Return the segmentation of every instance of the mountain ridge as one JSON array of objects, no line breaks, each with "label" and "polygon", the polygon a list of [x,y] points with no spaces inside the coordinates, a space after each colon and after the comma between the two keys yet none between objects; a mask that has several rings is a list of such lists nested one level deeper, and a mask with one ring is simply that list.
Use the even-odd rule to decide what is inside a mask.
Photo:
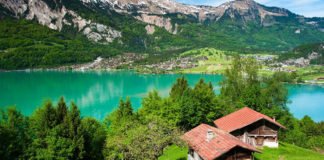
[{"label": "mountain ridge", "polygon": [[[165,15],[170,14],[181,14],[194,17],[199,22],[203,23],[207,21],[210,22],[216,22],[220,21],[226,17],[235,21],[241,21],[241,23],[246,23],[250,21],[256,22],[264,26],[270,26],[279,22],[275,19],[284,17],[285,18],[293,17],[297,22],[302,23],[307,22],[308,18],[295,14],[284,8],[272,7],[267,7],[252,0],[237,0],[226,2],[218,6],[198,6],[179,3],[172,0],[165,0],[161,1],[153,0],[81,0],[79,1],[91,10],[96,7],[106,10],[112,10],[121,14],[128,14],[137,20],[141,21],[150,25],[154,25],[165,29],[169,32],[174,34],[177,33],[177,23],[172,24],[170,18],[165,18]],[[62,1],[54,0],[43,0],[36,2],[32,0],[21,1],[11,0],[1,1],[2,7],[9,9],[13,12],[16,18],[26,14],[25,18],[30,20],[34,18],[38,20],[40,24],[45,25],[52,29],[61,30],[63,24],[68,25],[72,23],[67,21],[63,16],[71,16],[73,17],[72,21],[77,27],[79,31],[84,29],[83,27],[87,25],[91,26],[90,21],[81,17],[72,10],[67,10]],[[112,35],[105,38],[108,38],[107,42],[111,42],[114,39],[120,37],[119,33],[113,31],[113,28],[106,26],[110,31]],[[90,27],[86,29],[85,33],[92,41],[98,41],[98,35],[88,35]],[[312,21],[313,25],[317,25],[318,21]],[[54,18],[56,23],[51,23]],[[318,30],[322,31],[322,27]],[[38,12],[35,11],[37,8]]]},{"label": "mountain ridge", "polygon": [[[7,30],[14,26],[5,26],[7,19],[12,19],[9,24],[16,21],[18,25],[22,25],[18,21],[25,19],[34,25],[38,24],[49,28],[60,34],[70,35],[69,39],[73,39],[77,37],[83,37],[89,41],[92,46],[110,46],[107,47],[120,52],[151,53],[155,53],[178,52],[194,48],[212,47],[225,50],[233,50],[243,52],[253,52],[264,51],[268,52],[279,51],[288,51],[301,44],[321,42],[324,41],[324,18],[309,18],[295,14],[286,9],[275,7],[268,7],[251,0],[239,0],[227,2],[219,6],[202,6],[188,5],[169,0],[160,1],[156,0],[41,0],[37,1],[31,0],[4,0],[0,2],[0,26]],[[6,44],[17,36],[12,33],[7,33],[4,31],[2,36],[3,42],[0,42],[1,47],[0,56],[14,52],[18,48],[12,48]],[[98,52],[93,49],[93,56],[107,55],[106,51],[102,51]],[[12,46],[27,47],[18,43]],[[37,42],[29,44],[35,46]],[[26,54],[22,51],[21,55]],[[24,35],[19,37],[24,38]]]}]

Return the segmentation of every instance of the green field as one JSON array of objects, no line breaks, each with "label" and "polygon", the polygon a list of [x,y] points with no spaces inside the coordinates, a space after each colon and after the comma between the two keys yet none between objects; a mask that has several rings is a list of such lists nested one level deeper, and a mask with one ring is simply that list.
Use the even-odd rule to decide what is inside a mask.
[{"label": "green field", "polygon": [[317,80],[319,78],[324,78],[324,66],[307,66],[309,67],[299,68],[297,71],[298,74],[303,76],[303,80]]},{"label": "green field", "polygon": [[[194,68],[180,70],[177,72],[186,73],[202,73],[223,74],[226,69],[230,67],[232,61],[232,57],[234,54],[238,54],[238,52],[225,51],[213,48],[201,48],[203,49],[198,49],[187,51],[181,54],[180,53],[180,57],[190,56],[195,57],[206,57],[208,60],[202,60],[198,61],[198,66]],[[296,71],[297,75],[305,82],[311,81],[315,81],[318,83],[324,83],[324,80],[319,81],[316,79],[320,78],[324,78],[324,66],[318,65],[311,65],[306,67],[301,67],[289,66],[284,68],[288,70]],[[275,72],[270,70],[266,64],[262,64],[262,68],[259,73],[265,76],[272,76]],[[278,59],[278,56],[264,53],[262,54],[248,54],[240,55],[245,57],[258,55],[259,56],[274,56]]]},{"label": "green field", "polygon": [[164,153],[160,158],[159,156],[159,160],[186,160],[187,158],[187,150],[188,150],[185,146],[184,148],[176,146],[177,145],[173,145],[169,147],[164,151]]},{"label": "green field", "polygon": [[202,57],[206,57],[209,59],[207,60],[200,60],[198,63],[198,67],[194,67],[196,68],[182,70],[181,72],[186,73],[222,73],[230,66],[231,62],[231,55],[233,54],[237,54],[236,52],[232,52],[220,50],[212,48],[201,48],[203,49],[191,50],[183,53],[179,56],[187,56]]},{"label": "green field", "polygon": [[324,155],[307,149],[302,148],[289,144],[284,143],[280,143],[280,145],[278,149],[264,148],[262,151],[262,153],[255,154],[255,158],[258,160],[322,160],[324,159]]},{"label": "green field", "polygon": [[[258,160],[322,160],[324,159],[324,155],[313,151],[295,146],[290,144],[284,143],[280,143],[279,149],[275,149],[267,148],[262,149],[262,153],[259,153],[255,154],[255,159]],[[164,155],[159,158],[159,160],[185,160],[187,155],[187,148],[182,148],[174,145],[169,147],[165,150]]]},{"label": "green field", "polygon": [[[188,69],[180,70],[181,73],[215,73],[220,74],[224,73],[225,70],[231,66],[233,55],[237,55],[240,53],[236,52],[226,51],[213,48],[204,48],[200,49],[190,50],[180,54],[180,57],[190,56],[195,57],[205,57],[209,60],[200,60],[197,67]],[[270,75],[274,73],[271,71],[266,70],[267,66],[263,65],[262,68],[265,70],[261,70],[261,74]],[[245,57],[257,55],[260,56],[270,56],[270,55],[265,53],[259,54],[240,54],[240,55]]]}]

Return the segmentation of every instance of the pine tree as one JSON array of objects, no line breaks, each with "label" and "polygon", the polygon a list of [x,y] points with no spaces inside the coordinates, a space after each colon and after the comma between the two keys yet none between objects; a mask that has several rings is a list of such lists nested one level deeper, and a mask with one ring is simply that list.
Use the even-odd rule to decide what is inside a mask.
[{"label": "pine tree", "polygon": [[104,159],[102,151],[105,143],[106,136],[106,132],[104,126],[94,118],[83,118],[81,124],[82,122],[82,127],[83,131],[82,133],[84,137],[84,149],[87,154],[84,155],[84,159],[89,160],[94,159]]},{"label": "pine tree", "polygon": [[63,97],[61,97],[58,103],[57,107],[56,111],[57,109],[57,123],[62,123],[66,117],[67,115],[67,111],[68,109],[65,102]]},{"label": "pine tree", "polygon": [[143,98],[142,103],[142,107],[140,108],[139,113],[145,116],[148,115],[152,114],[159,115],[161,111],[163,106],[163,102],[161,97],[159,96],[158,92],[154,90],[155,91],[150,92],[147,97]]},{"label": "pine tree", "polygon": [[39,120],[40,124],[41,122],[40,127],[43,128],[39,130],[42,132],[44,132],[55,127],[57,123],[56,118],[56,111],[51,102],[50,101],[46,102],[45,103],[45,104],[43,108],[42,107],[38,113],[36,111],[36,116],[41,116],[36,118],[40,118]]},{"label": "pine tree", "polygon": [[73,159],[82,159],[85,153],[84,148],[84,138],[82,134],[82,130],[81,121],[80,112],[76,105],[73,103],[71,103],[70,111],[68,115],[69,131],[69,135],[70,137],[73,141]]},{"label": "pine tree", "polygon": [[128,118],[132,116],[133,114],[133,109],[129,98],[128,96],[125,103],[123,100],[124,99],[120,99],[119,105],[117,111],[116,110],[118,118],[122,119],[123,118]]},{"label": "pine tree", "polygon": [[213,89],[213,87],[211,83],[207,83],[202,79],[195,85],[194,89],[186,91],[179,102],[180,114],[180,120],[179,125],[184,128],[188,130],[193,128],[201,123],[207,123],[211,124],[214,120],[222,115],[217,105],[217,98]]},{"label": "pine tree", "polygon": [[29,126],[28,119],[24,116],[18,111],[14,107],[10,107],[5,111],[1,111],[0,114],[0,155],[1,159],[9,159],[7,160],[14,159],[28,159],[25,157],[25,153],[27,149],[28,145],[31,141],[30,136],[28,132]]},{"label": "pine tree", "polygon": [[180,99],[185,93],[189,88],[188,82],[187,81],[183,75],[182,77],[177,79],[177,81],[172,87],[170,93],[170,98],[175,101]]},{"label": "pine tree", "polygon": [[123,116],[132,116],[133,114],[133,110],[129,96],[128,98],[127,96],[126,101],[124,104],[124,108],[122,112],[123,112]]}]

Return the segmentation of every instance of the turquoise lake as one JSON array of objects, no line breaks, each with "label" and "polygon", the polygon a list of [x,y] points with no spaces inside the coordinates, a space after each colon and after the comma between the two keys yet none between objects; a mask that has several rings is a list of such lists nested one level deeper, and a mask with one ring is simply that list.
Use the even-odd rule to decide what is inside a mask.
[{"label": "turquoise lake", "polygon": [[[35,109],[47,100],[51,100],[55,103],[63,95],[67,102],[75,102],[80,109],[83,116],[91,116],[102,119],[117,107],[120,98],[130,97],[134,108],[136,109],[140,107],[142,98],[146,96],[149,91],[156,90],[163,96],[167,96],[172,85],[178,77],[183,76],[178,74],[141,74],[123,71],[117,72],[70,72],[48,71],[39,71],[35,72],[0,72],[0,108],[4,108],[8,106],[15,106],[26,115],[30,115]],[[290,102],[288,105],[291,111],[297,118],[301,118],[305,115],[309,115],[316,121],[324,121],[324,86],[314,85],[287,85],[289,92],[289,98]],[[215,87],[215,92],[219,93],[219,88],[218,83],[222,80],[222,75],[188,74],[185,75],[192,87],[199,79],[203,78],[208,82],[212,82]]]}]

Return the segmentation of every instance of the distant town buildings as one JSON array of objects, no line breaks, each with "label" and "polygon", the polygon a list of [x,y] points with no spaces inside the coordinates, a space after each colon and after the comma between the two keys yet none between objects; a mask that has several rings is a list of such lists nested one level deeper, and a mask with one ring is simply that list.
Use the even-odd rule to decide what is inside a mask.
[{"label": "distant town buildings", "polygon": [[198,66],[198,61],[203,60],[208,60],[208,58],[203,56],[201,57],[195,57],[189,56],[187,57],[180,57],[171,59],[167,61],[162,62],[154,64],[151,64],[145,65],[145,68],[158,70],[167,71],[171,71],[177,69],[186,69],[193,68]]}]

